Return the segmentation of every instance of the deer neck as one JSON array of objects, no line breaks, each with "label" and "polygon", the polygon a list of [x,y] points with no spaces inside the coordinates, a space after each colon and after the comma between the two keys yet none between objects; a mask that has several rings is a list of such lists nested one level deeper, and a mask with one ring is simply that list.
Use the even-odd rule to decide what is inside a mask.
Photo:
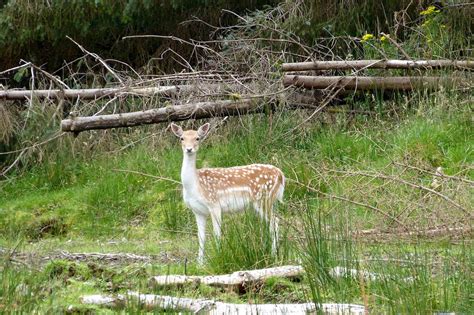
[{"label": "deer neck", "polygon": [[196,154],[191,154],[191,155],[184,153],[183,162],[181,172],[181,178],[182,184],[184,189],[189,191],[198,188],[199,183],[197,174],[196,163]]}]

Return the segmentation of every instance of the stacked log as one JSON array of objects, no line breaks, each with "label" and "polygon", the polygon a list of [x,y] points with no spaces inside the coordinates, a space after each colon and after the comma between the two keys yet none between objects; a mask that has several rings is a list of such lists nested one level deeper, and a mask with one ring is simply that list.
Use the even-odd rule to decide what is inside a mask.
[{"label": "stacked log", "polygon": [[373,69],[431,69],[452,68],[464,70],[470,70],[474,69],[474,61],[439,60],[419,60],[415,61],[409,60],[345,60],[343,61],[320,61],[308,62],[286,63],[282,65],[282,71],[298,71],[321,70],[356,70],[372,68]]},{"label": "stacked log", "polygon": [[[360,91],[375,90],[393,90],[408,91],[416,89],[438,89],[442,87],[472,87],[472,81],[469,76],[462,78],[454,76],[446,77],[432,76],[357,76],[353,74],[346,76],[338,76],[287,74],[283,75],[283,86],[288,87],[292,86],[313,90],[310,96],[299,91],[286,95],[289,102],[288,109],[313,108],[317,105],[322,103],[326,104],[337,101],[337,97]],[[260,105],[266,100],[261,96],[239,96],[233,99],[202,102],[171,106],[137,112],[86,117],[76,117],[63,120],[61,124],[61,131],[77,133],[86,130],[136,126],[140,125],[183,120],[240,115],[263,112],[265,107]],[[144,87],[125,87],[94,89],[21,90],[8,90],[0,91],[0,100],[23,100],[31,98],[49,98],[58,100],[65,99],[71,100],[78,99],[95,99],[104,97],[131,96],[153,97],[158,96],[171,96],[184,91],[193,91],[200,88],[194,85],[183,85],[181,86]],[[365,69],[438,69],[447,68],[459,70],[474,70],[474,61],[434,60],[355,60],[353,61],[322,61],[291,63],[285,63],[282,67],[283,71],[304,71],[349,70],[358,72]],[[223,86],[218,84],[211,85],[206,87],[218,90]]]},{"label": "stacked log", "polygon": [[347,90],[410,90],[423,88],[430,89],[435,89],[441,86],[451,86],[455,84],[464,84],[464,81],[454,80],[452,78],[432,77],[406,77],[402,76],[392,77],[382,77],[376,76],[372,77],[354,76],[317,76],[295,75],[285,75],[283,79],[284,86],[295,86],[310,89],[327,89],[328,87],[339,88],[343,88]]},{"label": "stacked log", "polygon": [[[346,90],[403,90],[407,91],[417,89],[437,89],[443,86],[465,86],[468,82],[465,80],[449,78],[438,76],[361,76],[351,75],[347,76],[305,75],[286,74],[283,78],[283,84],[286,86],[295,86],[310,89],[342,88]],[[288,63],[282,64],[282,70],[286,72],[345,70],[360,71],[366,69],[414,69],[423,70],[449,68],[460,70],[474,70],[474,61],[434,60],[348,60],[346,61],[320,61],[308,62]]]}]

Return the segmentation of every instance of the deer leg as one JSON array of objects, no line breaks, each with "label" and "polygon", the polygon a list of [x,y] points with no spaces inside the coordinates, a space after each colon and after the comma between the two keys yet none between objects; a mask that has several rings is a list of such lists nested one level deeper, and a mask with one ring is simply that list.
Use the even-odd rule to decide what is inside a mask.
[{"label": "deer leg", "polygon": [[265,214],[264,210],[263,203],[259,201],[255,201],[257,202],[254,202],[254,206],[255,210],[257,213],[263,220],[268,221],[268,220]]},{"label": "deer leg", "polygon": [[269,222],[270,231],[272,239],[272,254],[276,254],[277,249],[278,245],[278,238],[279,220],[275,215],[273,211],[273,202],[272,198],[266,197],[263,203],[264,205],[264,209],[266,216],[268,224]]},{"label": "deer leg", "polygon": [[214,234],[217,240],[218,239],[219,240],[221,236],[222,216],[221,209],[217,207],[213,207],[210,212],[211,214],[211,218],[213,226]]},{"label": "deer leg", "polygon": [[278,241],[278,218],[274,216],[272,209],[272,203],[267,200],[262,200],[254,203],[254,207],[259,216],[269,224],[270,231],[272,239],[272,253],[275,254],[277,249]]},{"label": "deer leg", "polygon": [[207,219],[206,216],[199,214],[195,214],[198,230],[199,247],[198,260],[198,264],[203,264],[204,260],[204,252],[206,236],[206,223]]},{"label": "deer leg", "polygon": [[270,231],[272,235],[272,253],[275,254],[276,254],[279,240],[279,220],[272,212],[270,220]]}]

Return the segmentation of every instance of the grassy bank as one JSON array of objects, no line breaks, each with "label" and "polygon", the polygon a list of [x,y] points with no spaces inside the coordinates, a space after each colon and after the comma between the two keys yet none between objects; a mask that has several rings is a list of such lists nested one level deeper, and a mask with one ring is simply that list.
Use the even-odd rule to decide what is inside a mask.
[{"label": "grassy bank", "polygon": [[[240,295],[202,286],[177,289],[155,289],[155,292],[198,297],[217,297],[226,301],[283,302],[312,300],[362,303],[374,309],[397,313],[422,313],[436,311],[468,311],[472,305],[468,293],[471,285],[467,276],[472,265],[471,240],[443,234],[434,238],[414,235],[403,236],[405,231],[416,231],[445,226],[454,227],[472,207],[472,186],[456,179],[442,179],[439,187],[431,187],[436,168],[441,167],[445,175],[472,180],[473,149],[472,145],[471,102],[440,94],[435,102],[422,98],[405,110],[399,101],[389,104],[401,109],[391,114],[354,115],[327,113],[300,126],[302,112],[276,112],[270,125],[268,116],[253,116],[231,119],[212,133],[199,152],[198,163],[202,166],[228,166],[255,163],[271,163],[282,168],[288,179],[284,204],[277,208],[284,225],[281,233],[283,240],[278,256],[272,257],[265,234],[255,235],[261,224],[249,215],[225,218],[233,222],[224,227],[226,240],[219,249],[210,242],[208,263],[201,268],[194,264],[197,247],[194,218],[182,203],[179,182],[181,151],[174,137],[164,130],[164,126],[144,127],[146,132],[132,133],[116,142],[113,132],[82,134],[75,138],[65,135],[43,150],[61,149],[51,155],[57,158],[43,161],[1,183],[0,204],[0,244],[4,249],[1,304],[9,310],[63,310],[70,305],[78,305],[79,294],[95,292],[113,293],[140,288],[148,293],[147,278],[153,274],[180,273],[219,273],[248,268],[302,262],[308,273],[301,283],[275,279],[259,290]],[[48,262],[42,259],[61,250],[72,252],[127,252],[156,256],[152,263],[119,264],[68,262],[56,259]],[[348,277],[334,278],[327,272],[338,265],[382,274],[381,279],[367,280]],[[7,260],[12,250],[30,259],[25,266]],[[92,137],[107,136],[110,142],[92,147],[87,146]],[[359,236],[354,231],[392,232],[392,234]],[[435,190],[438,194],[411,186],[406,182]],[[471,223],[463,221],[458,226],[469,227]]]}]

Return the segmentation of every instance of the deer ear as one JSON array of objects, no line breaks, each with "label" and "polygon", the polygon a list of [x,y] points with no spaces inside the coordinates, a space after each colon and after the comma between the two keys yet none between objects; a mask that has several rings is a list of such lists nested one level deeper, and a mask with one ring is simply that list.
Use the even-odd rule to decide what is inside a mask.
[{"label": "deer ear", "polygon": [[183,131],[181,127],[173,123],[171,123],[170,127],[172,131],[177,137],[181,137],[183,135]]},{"label": "deer ear", "polygon": [[198,132],[197,130],[199,136],[201,137],[205,137],[209,131],[210,127],[210,125],[211,124],[207,123],[203,125],[198,129]]}]

